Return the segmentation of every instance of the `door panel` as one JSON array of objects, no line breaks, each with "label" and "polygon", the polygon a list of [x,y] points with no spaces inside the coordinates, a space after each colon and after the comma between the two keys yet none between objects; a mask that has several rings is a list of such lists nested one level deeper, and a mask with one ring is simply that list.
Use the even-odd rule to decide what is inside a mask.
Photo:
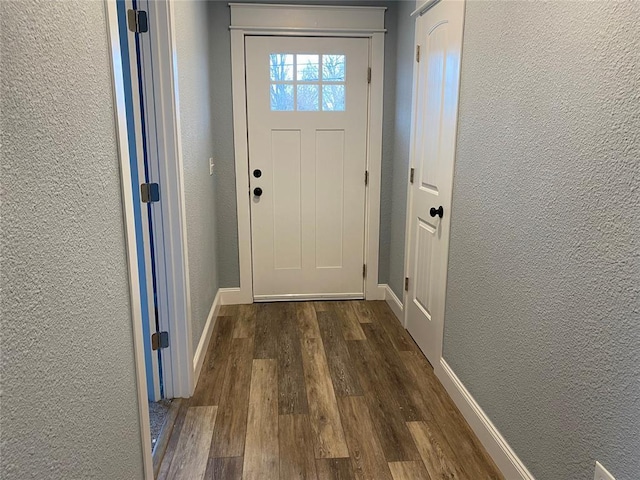
[{"label": "door panel", "polygon": [[[343,215],[345,203],[344,198],[344,146],[345,134],[344,130],[321,130],[316,132],[316,148],[315,165],[316,187],[315,209],[316,217],[315,233],[316,249],[316,268],[341,268],[343,264]],[[323,232],[332,232],[332,235],[324,235]]]},{"label": "door panel", "polygon": [[434,244],[437,240],[433,238],[436,230],[432,225],[419,219],[417,231],[417,260],[414,274],[415,282],[415,301],[417,305],[422,311],[427,320],[431,321],[432,293],[432,283],[431,275],[433,270],[431,263]]},{"label": "door panel", "polygon": [[[367,136],[369,39],[356,38],[271,37],[246,37],[247,117],[248,121],[254,295],[256,300],[275,300],[285,298],[349,297],[362,298],[365,293],[363,280],[366,147]],[[262,189],[261,195],[254,195],[256,187]],[[257,168],[261,171],[260,177],[252,174]]]},{"label": "door panel", "polygon": [[271,134],[271,140],[272,158],[278,158],[278,161],[272,164],[273,174],[273,180],[271,188],[273,199],[271,211],[281,213],[273,216],[274,226],[273,226],[274,269],[300,269],[302,265],[301,192],[300,176],[301,172],[301,135],[299,130],[273,130]]},{"label": "door panel", "polygon": [[[444,0],[434,6],[417,20],[416,33],[417,42],[420,47],[420,61],[417,65],[417,81],[414,93],[415,110],[412,159],[415,170],[414,183],[410,188],[408,274],[410,278],[407,296],[406,323],[407,328],[432,364],[439,362],[442,350],[446,280],[456,128],[459,87],[464,1]],[[443,208],[442,219],[433,209]]]}]

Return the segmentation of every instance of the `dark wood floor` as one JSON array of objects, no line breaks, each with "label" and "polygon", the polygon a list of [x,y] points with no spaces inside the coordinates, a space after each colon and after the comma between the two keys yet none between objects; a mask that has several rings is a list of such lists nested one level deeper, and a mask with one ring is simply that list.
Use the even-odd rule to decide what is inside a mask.
[{"label": "dark wood floor", "polygon": [[159,479],[323,479],[419,480],[424,479],[493,479],[502,477],[435,376],[429,364],[384,302],[351,301],[259,304],[223,307],[216,324],[194,396],[184,403],[178,416],[159,474]]}]

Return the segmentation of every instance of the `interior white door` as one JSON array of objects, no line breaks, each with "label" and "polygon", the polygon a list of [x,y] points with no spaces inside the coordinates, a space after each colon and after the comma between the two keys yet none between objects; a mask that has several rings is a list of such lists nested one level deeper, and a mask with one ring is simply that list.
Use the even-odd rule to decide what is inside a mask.
[{"label": "interior white door", "polygon": [[409,249],[407,265],[408,284],[406,316],[406,327],[429,360],[434,366],[441,358],[442,346],[453,174],[455,149],[464,9],[464,2],[455,0],[443,0],[419,17],[416,24],[416,37],[419,48],[419,61],[417,65],[416,86],[414,91],[415,113],[413,125],[412,182],[409,191],[409,222],[408,243]]},{"label": "interior white door", "polygon": [[365,180],[367,135],[369,39],[360,38],[251,36],[246,38],[246,76],[252,242],[254,300],[274,300],[294,298],[363,298],[364,290],[363,272],[365,215]]}]

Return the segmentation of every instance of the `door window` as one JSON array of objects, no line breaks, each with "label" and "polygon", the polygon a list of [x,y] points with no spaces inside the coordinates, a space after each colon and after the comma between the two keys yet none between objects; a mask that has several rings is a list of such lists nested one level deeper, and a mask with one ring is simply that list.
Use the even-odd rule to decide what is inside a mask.
[{"label": "door window", "polygon": [[346,65],[345,56],[338,54],[303,54],[271,53],[270,58],[270,103],[272,111],[345,111],[346,98],[345,100]]}]

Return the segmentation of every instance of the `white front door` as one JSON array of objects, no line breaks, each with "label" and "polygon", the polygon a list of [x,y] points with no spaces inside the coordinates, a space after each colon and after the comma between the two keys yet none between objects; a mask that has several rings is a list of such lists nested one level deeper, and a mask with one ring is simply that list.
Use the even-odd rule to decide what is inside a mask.
[{"label": "white front door", "polygon": [[454,165],[464,8],[464,1],[443,0],[420,17],[416,24],[416,36],[419,47],[416,88],[414,93],[415,113],[413,128],[412,174],[413,182],[410,188],[408,245],[409,249],[407,267],[408,282],[406,327],[431,363],[435,365],[441,358],[451,205],[453,172]]},{"label": "white front door", "polygon": [[336,38],[256,36],[246,38],[246,76],[252,242],[254,299],[273,300],[292,298],[364,298],[363,274],[365,213],[365,180],[367,136],[369,40],[361,38]]}]

